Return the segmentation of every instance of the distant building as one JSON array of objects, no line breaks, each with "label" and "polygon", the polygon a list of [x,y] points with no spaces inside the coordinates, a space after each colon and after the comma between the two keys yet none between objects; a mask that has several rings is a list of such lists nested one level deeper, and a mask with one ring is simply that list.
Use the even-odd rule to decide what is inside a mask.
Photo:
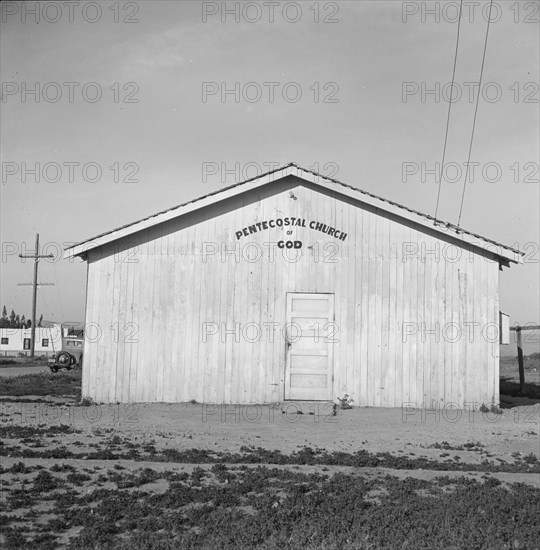
[{"label": "distant building", "polygon": [[[8,328],[2,328],[0,331],[0,356],[26,356],[30,355],[31,343],[31,328],[20,329]],[[36,327],[36,332],[35,355],[42,356],[52,356],[61,348],[61,325],[55,324],[47,327]]]},{"label": "distant building", "polygon": [[80,257],[88,262],[82,395],[101,402],[157,402],[264,403],[288,400],[334,400],[347,394],[359,406],[399,407],[409,404],[427,407],[499,403],[499,271],[523,260],[520,251],[292,164],[97,236],[67,249],[66,257]]}]

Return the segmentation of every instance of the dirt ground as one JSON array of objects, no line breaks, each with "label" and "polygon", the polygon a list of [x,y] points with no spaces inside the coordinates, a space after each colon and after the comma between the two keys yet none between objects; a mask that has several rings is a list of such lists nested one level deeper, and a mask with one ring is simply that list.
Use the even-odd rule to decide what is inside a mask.
[{"label": "dirt ground", "polygon": [[[347,488],[373,486],[361,513],[378,515],[377,508],[369,508],[372,498],[381,506],[381,521],[409,506],[418,511],[409,528],[419,530],[412,536],[405,526],[398,547],[411,547],[409,538],[426,537],[433,515],[451,516],[458,527],[448,527],[438,548],[448,548],[459,532],[457,548],[471,548],[470,533],[477,529],[462,523],[462,502],[481,498],[497,504],[486,521],[490,528],[499,521],[498,534],[481,548],[492,548],[502,535],[514,545],[500,545],[496,548],[534,548],[536,505],[525,498],[536,498],[540,483],[538,463],[540,452],[540,403],[530,367],[527,373],[528,397],[516,396],[517,369],[508,363],[504,376],[509,394],[501,396],[501,410],[426,410],[411,408],[339,408],[332,403],[290,402],[262,405],[216,405],[191,403],[85,404],[79,401],[79,373],[33,376],[18,381],[11,376],[48,371],[46,366],[6,366],[0,369],[6,390],[18,386],[12,395],[0,395],[0,428],[3,434],[0,509],[9,523],[0,537],[1,548],[112,548],[124,541],[122,548],[148,548],[146,525],[160,527],[164,539],[186,540],[195,532],[207,545],[192,540],[188,548],[217,548],[236,533],[244,533],[255,519],[262,527],[273,507],[287,506],[284,517],[293,510],[308,478],[280,483],[277,498],[273,493],[279,471],[288,481],[302,475],[326,476]],[[257,512],[247,493],[242,501],[240,496],[258,475],[265,479],[255,500],[269,503],[270,511]],[[387,527],[372,519],[374,527],[367,528],[365,537],[375,537],[369,548],[390,548],[381,542]],[[339,521],[351,498],[347,491],[327,508]],[[463,498],[424,502],[421,495],[439,490],[439,500],[449,491],[463,490]],[[510,498],[527,532],[516,528],[515,516],[506,517]],[[297,532],[322,537],[326,531],[302,527]],[[187,527],[179,531],[170,526],[178,513]],[[222,533],[223,514],[230,513],[231,532]],[[215,498],[239,500],[231,512],[227,501],[216,507]],[[325,457],[319,461],[302,461],[301,456]],[[201,505],[205,511],[203,524],[196,514]],[[84,519],[96,512],[96,525]],[[365,548],[356,540],[346,548]],[[368,457],[365,462],[348,461],[353,457]],[[206,479],[202,493],[196,479]],[[302,522],[314,516],[308,509]],[[121,513],[122,502],[131,502]],[[327,548],[326,542],[311,547]],[[112,520],[108,510],[116,514]]]},{"label": "dirt ground", "polygon": [[[414,458],[424,457],[442,462],[451,460],[475,466],[487,460],[497,464],[512,464],[521,456],[540,455],[540,400],[524,397],[503,396],[504,408],[499,413],[461,410],[432,410],[388,408],[355,408],[339,411],[333,416],[333,403],[288,402],[270,405],[210,405],[186,403],[180,404],[129,404],[78,406],[74,397],[26,397],[8,398],[2,404],[1,425],[47,427],[67,424],[78,432],[43,438],[41,451],[61,445],[74,452],[95,449],[97,444],[103,446],[115,436],[140,446],[151,444],[158,451],[165,449],[187,450],[196,449],[233,453],[240,452],[242,447],[257,447],[289,454],[304,447],[351,453],[362,450],[372,453],[388,452],[395,456]],[[42,366],[2,367],[0,376],[11,376],[13,371],[21,375],[23,369],[38,373]],[[507,474],[508,478],[540,485],[540,476],[536,474]],[[510,360],[501,365],[501,376],[517,380],[517,368]],[[528,368],[527,381],[536,382],[537,369]],[[104,464],[111,461],[92,461],[93,464]],[[415,471],[415,475],[432,475]]]},{"label": "dirt ground", "polygon": [[[331,405],[300,402],[283,405],[237,406],[218,406],[194,404],[153,404],[76,406],[51,403],[12,402],[2,404],[2,424],[45,427],[66,424],[81,432],[64,434],[43,440],[44,450],[60,445],[78,453],[116,436],[141,446],[152,444],[157,450],[168,449],[184,450],[197,449],[237,453],[243,446],[277,450],[289,454],[306,446],[350,453],[363,449],[371,453],[388,452],[396,456],[419,457],[442,461],[451,458],[466,464],[480,464],[482,460],[513,463],[517,452],[522,456],[539,454],[539,434],[540,404],[529,404],[504,410],[503,414],[470,411],[455,412],[368,408],[341,410],[333,417]],[[505,474],[511,480],[527,481],[540,486],[540,476],[536,474]],[[470,449],[454,450],[468,443],[476,443]],[[91,461],[102,465],[108,461]]]}]

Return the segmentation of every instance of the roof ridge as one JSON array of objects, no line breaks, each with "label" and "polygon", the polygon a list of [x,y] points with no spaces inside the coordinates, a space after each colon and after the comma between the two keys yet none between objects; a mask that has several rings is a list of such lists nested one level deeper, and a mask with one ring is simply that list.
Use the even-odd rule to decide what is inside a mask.
[{"label": "roof ridge", "polygon": [[519,250],[482,236],[445,221],[385,198],[343,182],[334,178],[325,176],[308,168],[305,168],[294,162],[289,163],[273,169],[261,174],[216,190],[186,202],[182,203],[129,223],[99,234],[95,236],[81,241],[65,249],[69,250],[83,244],[135,225],[205,199],[246,184],[251,182],[294,167],[299,170],[316,176],[322,179],[355,191],[387,204],[394,206],[416,215],[434,222],[433,226],[443,225],[457,233],[462,233],[466,234],[511,251],[522,256],[526,255]]}]

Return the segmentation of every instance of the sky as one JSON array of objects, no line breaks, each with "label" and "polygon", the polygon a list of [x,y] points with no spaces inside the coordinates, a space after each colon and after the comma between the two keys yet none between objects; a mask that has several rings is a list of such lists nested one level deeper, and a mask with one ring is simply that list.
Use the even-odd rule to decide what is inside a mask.
[{"label": "sky", "polygon": [[[17,256],[33,252],[35,233],[39,231],[43,253],[53,253],[56,259],[41,261],[39,281],[56,283],[38,290],[38,315],[61,322],[84,321],[86,263],[60,259],[61,248],[284,164],[292,162],[431,215],[435,214],[457,32],[457,2],[345,1],[308,1],[292,2],[80,2],[70,6],[64,2],[2,2],[0,73],[2,83],[0,139],[2,167],[0,223],[2,247],[0,304],[30,316],[32,287],[17,286],[32,280],[32,263]],[[526,252],[525,262],[501,272],[501,309],[510,315],[511,323],[539,323],[539,61],[538,2],[494,2],[469,171],[461,219],[461,227]],[[438,217],[456,224],[458,219],[487,25],[488,0],[464,1],[454,88]]]}]

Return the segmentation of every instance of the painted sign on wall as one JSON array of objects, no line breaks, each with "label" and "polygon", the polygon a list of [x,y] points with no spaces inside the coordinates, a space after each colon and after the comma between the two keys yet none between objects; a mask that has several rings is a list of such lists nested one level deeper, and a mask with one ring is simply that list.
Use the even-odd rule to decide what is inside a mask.
[{"label": "painted sign on wall", "polygon": [[272,228],[281,227],[308,227],[313,230],[319,231],[342,241],[346,241],[347,233],[318,221],[313,220],[308,222],[305,218],[285,217],[255,223],[235,232],[237,240],[249,235]]}]

